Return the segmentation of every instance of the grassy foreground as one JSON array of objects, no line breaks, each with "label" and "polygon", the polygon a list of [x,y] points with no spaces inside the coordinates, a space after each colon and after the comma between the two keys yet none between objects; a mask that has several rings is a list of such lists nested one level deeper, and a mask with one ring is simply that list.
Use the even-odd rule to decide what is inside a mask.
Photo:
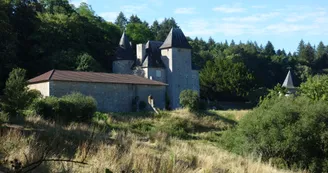
[{"label": "grassy foreground", "polygon": [[47,121],[36,115],[31,115],[16,121],[15,125],[7,123],[1,123],[0,144],[0,170],[14,171],[13,166],[19,171],[24,172],[30,171],[35,172],[103,172],[107,171],[118,172],[183,172],[218,172],[222,173],[229,172],[250,172],[254,173],[265,172],[291,172],[274,168],[270,163],[262,163],[260,159],[250,156],[246,158],[222,150],[218,145],[220,134],[225,130],[235,125],[237,120],[248,111],[210,111],[196,115],[183,110],[178,110],[171,112],[161,112],[159,116],[148,113],[120,114],[108,114],[108,118],[97,118],[92,125],[74,123],[65,125]]}]

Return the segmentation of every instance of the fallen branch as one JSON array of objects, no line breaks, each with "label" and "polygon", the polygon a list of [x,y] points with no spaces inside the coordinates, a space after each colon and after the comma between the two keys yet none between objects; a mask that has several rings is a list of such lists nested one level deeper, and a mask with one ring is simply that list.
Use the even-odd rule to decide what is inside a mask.
[{"label": "fallen branch", "polygon": [[82,164],[86,165],[89,163],[82,161],[81,161],[68,160],[67,158],[67,160],[63,159],[44,159],[43,162],[55,161],[55,162],[59,161],[57,162],[68,162]]},{"label": "fallen branch", "polygon": [[[74,163],[86,165],[89,163],[84,162],[71,160],[67,159],[41,159],[28,165],[24,167],[20,170],[17,172],[21,172],[26,173],[31,171],[35,169],[39,166],[44,162],[65,162]],[[23,169],[27,169],[27,170],[25,170]],[[28,169],[26,168],[30,168]]]}]

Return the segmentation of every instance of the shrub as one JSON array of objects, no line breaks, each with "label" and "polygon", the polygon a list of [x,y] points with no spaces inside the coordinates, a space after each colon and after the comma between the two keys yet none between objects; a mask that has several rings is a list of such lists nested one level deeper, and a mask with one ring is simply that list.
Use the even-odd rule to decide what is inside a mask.
[{"label": "shrub", "polygon": [[260,99],[258,105],[261,105],[262,108],[269,107],[271,106],[272,102],[273,102],[281,96],[285,96],[287,92],[287,88],[283,87],[279,84],[278,84],[272,89],[268,89],[267,92],[268,94],[263,97],[260,97]]},{"label": "shrub", "polygon": [[189,132],[193,132],[195,129],[194,124],[190,121],[186,119],[176,118],[168,118],[170,119],[166,119],[164,123],[159,126],[156,127],[152,132],[152,134],[156,134],[159,132],[163,132],[171,136],[182,138],[186,138],[190,137],[188,135]]},{"label": "shrub", "polygon": [[4,91],[4,96],[3,101],[1,104],[3,111],[7,112],[11,116],[13,116],[19,114],[33,102],[33,100],[41,96],[40,92],[33,90],[29,91],[27,85],[27,81],[25,77],[26,73],[26,70],[19,68],[15,68],[10,72],[8,80],[6,81],[6,85]]},{"label": "shrub", "polygon": [[199,99],[200,101],[198,93],[195,91],[191,90],[187,89],[189,90],[183,90],[180,94],[180,103],[182,107],[187,108],[191,111],[197,111],[199,108]]},{"label": "shrub", "polygon": [[0,123],[5,123],[9,121],[9,117],[8,113],[2,112],[0,110]]},{"label": "shrub", "polygon": [[86,121],[91,120],[92,116],[93,116],[97,109],[96,104],[96,102],[94,98],[90,96],[86,96],[80,93],[71,93],[73,94],[66,95],[59,99],[60,103],[60,109],[64,108],[68,111],[63,112],[65,113],[69,113],[66,117],[71,117],[73,121],[77,120],[78,121]]},{"label": "shrub", "polygon": [[154,127],[153,123],[150,121],[146,121],[140,120],[138,121],[132,122],[130,126],[133,131],[141,134],[145,134],[151,131]]},{"label": "shrub", "polygon": [[93,98],[89,96],[85,96],[79,93],[72,93],[74,94],[67,95],[60,98],[52,97],[48,97],[34,102],[33,106],[32,107],[36,112],[38,114],[43,116],[43,117],[55,120],[63,120],[69,122],[74,121],[79,122],[86,121],[90,121],[92,118],[96,110],[96,102]]},{"label": "shrub", "polygon": [[46,98],[34,101],[34,102],[31,107],[36,113],[44,117],[45,118],[53,118],[53,120],[58,113],[59,109],[58,100],[58,98],[54,97],[50,96],[52,97],[46,97]]},{"label": "shrub", "polygon": [[[278,165],[286,165],[289,167],[298,167],[308,169],[312,172],[323,172],[327,171],[328,151],[328,106],[327,102],[321,101],[315,102],[308,98],[304,97],[273,97],[270,99],[266,100],[266,104],[261,105],[253,111],[249,113],[241,119],[238,125],[235,129],[229,130],[223,134],[222,142],[225,147],[230,150],[240,154],[249,154],[254,152],[259,155],[265,160],[273,159]],[[282,159],[286,162],[281,162]]]},{"label": "shrub", "polygon": [[307,97],[311,98],[313,100],[323,100],[328,101],[328,75],[316,75],[318,76],[310,77],[308,78],[306,82],[301,84],[300,89],[300,94]]},{"label": "shrub", "polygon": [[99,112],[95,112],[92,119],[94,120],[92,121],[102,121],[106,122],[106,121],[108,118],[108,114],[106,113]]}]

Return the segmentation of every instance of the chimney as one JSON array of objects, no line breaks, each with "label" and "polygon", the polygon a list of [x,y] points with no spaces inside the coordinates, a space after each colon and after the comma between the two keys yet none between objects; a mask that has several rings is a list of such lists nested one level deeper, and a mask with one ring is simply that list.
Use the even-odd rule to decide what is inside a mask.
[{"label": "chimney", "polygon": [[143,57],[145,56],[145,44],[138,44],[136,45],[137,55],[137,65],[141,65]]}]

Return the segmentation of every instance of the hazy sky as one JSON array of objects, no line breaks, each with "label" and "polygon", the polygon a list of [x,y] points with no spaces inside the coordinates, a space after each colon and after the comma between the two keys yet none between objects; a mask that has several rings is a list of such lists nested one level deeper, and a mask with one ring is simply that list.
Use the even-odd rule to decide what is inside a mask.
[{"label": "hazy sky", "polygon": [[159,22],[166,18],[173,17],[186,35],[193,38],[198,37],[207,40],[210,36],[217,42],[231,41],[233,38],[235,42],[255,41],[259,44],[265,45],[268,40],[272,42],[276,50],[284,48],[287,51],[296,51],[299,42],[302,38],[306,42],[317,45],[321,41],[328,45],[328,0],[273,0],[269,1],[257,0],[240,1],[216,0],[71,0],[71,3],[78,6],[81,2],[85,2],[92,6],[97,15],[102,16],[105,20],[113,22],[121,10],[128,18],[132,14],[136,14],[143,20],[145,20],[151,24],[156,18]]}]

